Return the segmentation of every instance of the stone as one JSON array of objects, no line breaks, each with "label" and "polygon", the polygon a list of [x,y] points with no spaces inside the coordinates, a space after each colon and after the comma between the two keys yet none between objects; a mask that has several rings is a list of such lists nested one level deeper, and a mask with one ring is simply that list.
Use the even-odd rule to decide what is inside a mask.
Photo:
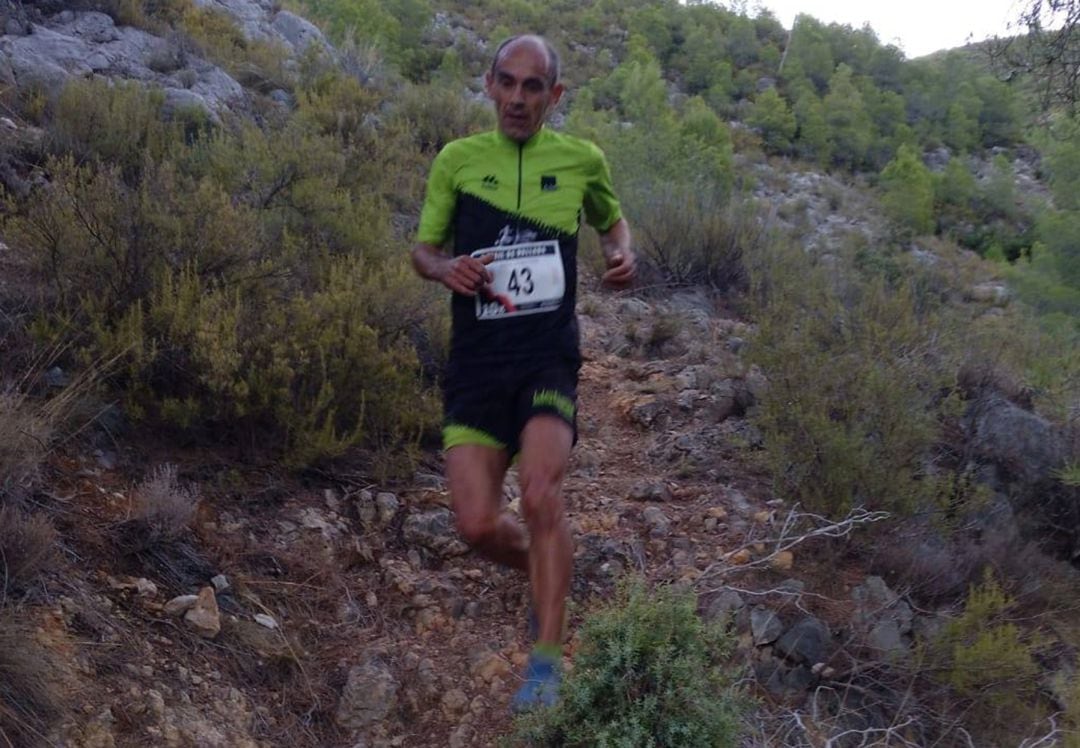
[{"label": "stone", "polygon": [[788,571],[793,567],[794,557],[792,552],[784,550],[779,552],[770,559],[770,564],[775,570]]},{"label": "stone", "polygon": [[[338,725],[347,729],[358,730],[383,721],[397,705],[397,694],[399,685],[393,674],[385,664],[375,657],[370,657],[349,669],[346,684],[341,696],[335,718]],[[421,671],[424,665],[425,661],[420,664]]]},{"label": "stone", "polygon": [[663,537],[669,534],[670,530],[670,521],[664,513],[659,507],[649,506],[643,510],[642,515],[644,522],[650,529],[650,535],[653,537]]},{"label": "stone", "polygon": [[464,712],[469,703],[468,697],[462,689],[454,688],[447,691],[443,696],[440,703],[444,715],[450,718],[454,718]]},{"label": "stone", "polygon": [[406,517],[403,529],[403,535],[406,542],[426,548],[443,556],[458,556],[468,552],[468,546],[458,536],[454,528],[453,517],[449,509],[440,507]]},{"label": "stone", "polygon": [[631,489],[627,499],[638,501],[649,501],[666,502],[671,500],[672,496],[671,492],[668,486],[664,482],[638,481]]},{"label": "stone", "polygon": [[782,622],[774,612],[764,606],[759,605],[754,607],[751,612],[751,631],[755,645],[760,647],[776,641],[781,635],[784,629]]},{"label": "stone", "polygon": [[509,676],[512,671],[510,663],[498,652],[486,652],[476,658],[471,668],[472,674],[480,678],[487,683],[491,683],[497,678]]},{"label": "stone", "polygon": [[831,637],[830,631],[825,623],[814,617],[806,617],[799,621],[785,632],[776,643],[776,651],[785,657],[797,663],[804,663],[812,665],[828,660]]},{"label": "stone", "polygon": [[323,34],[315,25],[303,18],[283,9],[274,16],[271,26],[292,48],[297,53],[303,53],[311,44],[316,44],[325,48],[329,46]]},{"label": "stone", "polygon": [[866,640],[867,644],[879,654],[891,657],[907,654],[907,648],[903,640],[897,621],[891,618],[883,618],[876,623],[868,634]]},{"label": "stone", "polygon": [[175,597],[168,601],[164,607],[164,612],[168,615],[177,617],[181,616],[194,606],[198,600],[198,596],[193,594],[188,594]]},{"label": "stone", "polygon": [[377,521],[382,526],[386,526],[394,519],[400,507],[400,502],[394,493],[387,492],[379,492],[375,498],[375,502],[377,513]]},{"label": "stone", "polygon": [[733,565],[744,565],[750,562],[752,558],[752,555],[749,549],[743,548],[733,552],[727,556],[727,561]]},{"label": "stone", "polygon": [[211,639],[217,636],[221,628],[220,614],[213,588],[208,586],[201,590],[194,605],[184,613],[183,620],[200,636]]},{"label": "stone", "polygon": [[263,613],[258,613],[253,616],[254,621],[265,628],[273,630],[278,628],[278,622],[272,617]]},{"label": "stone", "polygon": [[1063,436],[1050,422],[994,393],[980,398],[970,405],[965,417],[971,437],[970,444],[975,456],[997,465],[1013,478],[1027,484],[1034,484],[1051,477],[1063,463],[1068,453]]},{"label": "stone", "polygon": [[707,600],[702,609],[702,617],[706,622],[715,623],[725,623],[733,620],[737,613],[745,607],[745,602],[740,594],[736,590],[726,589]]},{"label": "stone", "polygon": [[211,578],[211,583],[218,594],[229,589],[230,585],[227,577],[223,574],[218,574]]},{"label": "stone", "polygon": [[1008,304],[1011,294],[1008,287],[1002,283],[987,282],[978,284],[968,289],[967,298],[972,301],[997,306],[1004,306]]}]

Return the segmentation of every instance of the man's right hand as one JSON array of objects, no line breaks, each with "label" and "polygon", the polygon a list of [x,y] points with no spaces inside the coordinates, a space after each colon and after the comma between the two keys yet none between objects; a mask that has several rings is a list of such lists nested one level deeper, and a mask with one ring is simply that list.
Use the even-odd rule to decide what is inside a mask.
[{"label": "man's right hand", "polygon": [[446,263],[439,279],[449,289],[457,293],[468,296],[474,296],[487,284],[493,280],[493,274],[485,267],[494,260],[494,255],[485,255],[479,258],[475,258],[467,255],[461,255],[450,259]]}]

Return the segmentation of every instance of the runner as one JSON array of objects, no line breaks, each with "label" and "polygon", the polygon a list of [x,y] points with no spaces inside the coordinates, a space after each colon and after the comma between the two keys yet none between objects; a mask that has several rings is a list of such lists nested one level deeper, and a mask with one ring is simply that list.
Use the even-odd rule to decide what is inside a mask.
[{"label": "runner", "polygon": [[[486,92],[496,106],[497,129],[449,143],[436,157],[430,175],[412,262],[423,278],[443,283],[452,293],[452,344],[444,385],[446,470],[458,531],[472,546],[492,560],[528,572],[538,625],[537,639],[512,707],[517,711],[555,704],[561,676],[562,630],[572,568],[573,545],[565,515],[562,484],[576,432],[576,385],[581,360],[575,307],[577,234],[581,215],[599,231],[607,268],[602,280],[612,287],[625,287],[635,279],[635,261],[628,224],[621,215],[604,156],[594,144],[545,129],[544,122],[563,94],[558,54],[544,38],[524,34],[499,45],[486,78]],[[525,528],[503,508],[502,490],[505,472],[517,460]]]}]

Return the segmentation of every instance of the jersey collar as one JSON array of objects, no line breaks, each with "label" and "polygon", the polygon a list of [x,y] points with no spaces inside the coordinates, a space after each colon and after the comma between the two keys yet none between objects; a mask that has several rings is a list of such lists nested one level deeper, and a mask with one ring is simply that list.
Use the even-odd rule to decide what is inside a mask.
[{"label": "jersey collar", "polygon": [[498,139],[504,143],[512,146],[516,149],[519,145],[525,148],[530,148],[539,143],[542,139],[546,137],[547,130],[546,125],[541,125],[540,129],[535,133],[528,140],[523,143],[514,140],[503,133],[496,124],[495,132]]}]

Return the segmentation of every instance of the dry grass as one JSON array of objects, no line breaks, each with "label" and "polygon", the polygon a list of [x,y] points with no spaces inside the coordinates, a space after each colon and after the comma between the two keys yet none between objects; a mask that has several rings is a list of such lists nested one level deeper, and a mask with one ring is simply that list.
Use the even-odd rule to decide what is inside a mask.
[{"label": "dry grass", "polygon": [[4,617],[0,619],[0,744],[6,748],[28,748],[45,744],[45,734],[62,713],[61,696],[51,678],[53,667],[46,654],[33,642],[31,632],[12,618]]},{"label": "dry grass", "polygon": [[0,606],[5,602],[9,594],[28,590],[55,562],[57,533],[47,518],[40,514],[28,515],[13,507],[3,506],[0,510]]},{"label": "dry grass", "polygon": [[177,537],[187,530],[193,517],[199,497],[195,487],[179,485],[176,465],[164,464],[156,469],[135,488],[134,519],[142,524],[159,536],[170,537]]}]

